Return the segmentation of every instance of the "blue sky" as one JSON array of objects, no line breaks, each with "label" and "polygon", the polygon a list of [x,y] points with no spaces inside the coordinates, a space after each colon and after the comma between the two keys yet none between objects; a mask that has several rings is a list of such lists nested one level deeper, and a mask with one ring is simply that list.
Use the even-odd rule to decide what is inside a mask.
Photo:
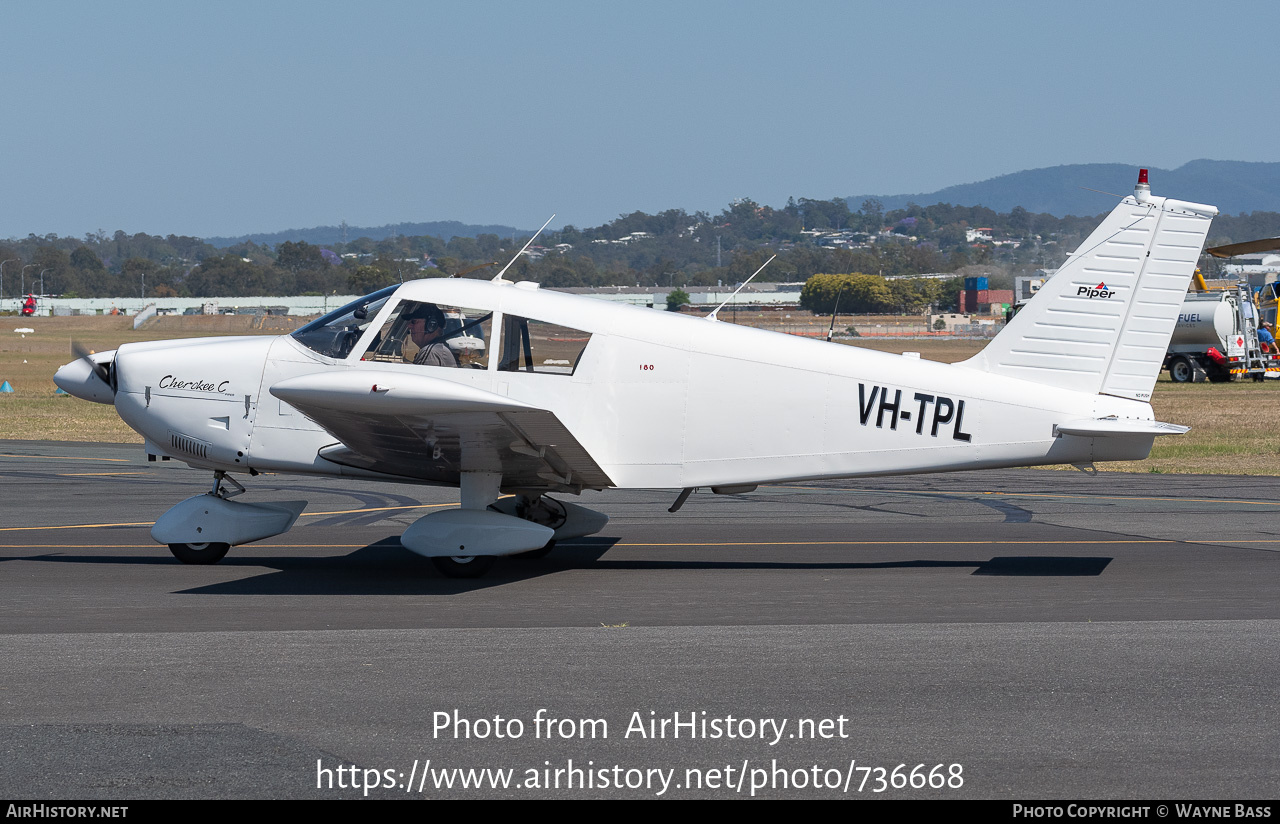
[{"label": "blue sky", "polygon": [[0,58],[5,92],[0,110],[0,237],[116,231],[213,236],[347,223],[354,226],[450,219],[536,228],[554,211],[557,224],[596,225],[627,211],[717,210],[739,196],[774,205],[796,198],[922,192],[1030,168],[1070,163],[1119,162],[1172,168],[1197,158],[1280,161],[1275,56],[1266,39],[1280,24],[1280,4],[1135,3],[581,2],[163,2],[0,2]]}]

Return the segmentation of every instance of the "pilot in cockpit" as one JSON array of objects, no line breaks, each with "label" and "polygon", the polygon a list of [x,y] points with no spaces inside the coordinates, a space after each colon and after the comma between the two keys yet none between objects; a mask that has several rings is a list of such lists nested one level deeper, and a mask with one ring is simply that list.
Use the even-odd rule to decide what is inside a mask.
[{"label": "pilot in cockpit", "polygon": [[458,367],[459,363],[451,348],[442,339],[445,331],[446,319],[444,313],[438,306],[429,303],[420,305],[406,312],[409,336],[419,348],[412,362],[419,365]]}]

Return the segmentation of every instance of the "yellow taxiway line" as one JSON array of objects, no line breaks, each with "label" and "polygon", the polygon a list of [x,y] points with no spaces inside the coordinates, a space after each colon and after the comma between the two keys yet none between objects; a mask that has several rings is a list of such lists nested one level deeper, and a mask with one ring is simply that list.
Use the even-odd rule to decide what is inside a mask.
[{"label": "yellow taxiway line", "polygon": [[119,462],[127,462],[132,463],[133,459],[122,459],[67,456],[51,456],[29,455],[7,454],[0,453],[0,458],[18,458],[40,460],[69,460],[92,461]]},{"label": "yellow taxiway line", "polygon": [[[130,544],[41,544],[7,545],[0,544],[0,549],[16,549],[21,548],[44,549],[154,549],[161,548],[160,544],[153,543],[144,545]],[[238,550],[246,547],[267,548],[296,548],[300,549],[321,548],[340,548],[357,549],[367,547],[371,544],[307,544],[285,545],[247,544],[236,547]]]},{"label": "yellow taxiway line", "polygon": [[[48,526],[14,527],[0,528],[0,532],[19,531],[35,531],[92,528],[153,526],[155,522],[150,522],[138,522],[62,525]],[[299,517],[309,517],[372,512],[456,506],[453,502],[444,504],[427,504],[384,507],[321,512],[305,512]]]},{"label": "yellow taxiway line", "polygon": [[934,496],[944,495],[951,496],[1000,495],[1015,498],[1035,498],[1058,499],[1138,501],[1228,503],[1267,506],[1280,506],[1280,501],[1267,501],[1224,499],[1207,499],[1168,497],[1083,495],[1072,495],[1048,493],[1026,493],[1010,491],[985,491],[979,492],[967,491],[909,490],[841,489],[779,485],[774,488],[825,492],[833,493],[880,494],[888,495],[899,494]]},{"label": "yellow taxiway line", "polygon": [[381,507],[323,512],[304,512],[301,517],[316,516],[347,514],[355,514],[367,512],[431,508],[437,508],[449,506],[457,506],[457,504],[451,503],[444,504],[429,504],[409,505],[389,507]]}]

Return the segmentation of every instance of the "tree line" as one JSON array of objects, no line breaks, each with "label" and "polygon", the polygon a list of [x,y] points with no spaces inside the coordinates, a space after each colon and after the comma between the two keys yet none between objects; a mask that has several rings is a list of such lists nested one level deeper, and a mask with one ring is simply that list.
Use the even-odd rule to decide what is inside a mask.
[{"label": "tree line", "polygon": [[[873,199],[854,212],[843,199],[815,200],[801,198],[776,209],[742,198],[715,214],[671,209],[652,215],[637,211],[593,228],[566,227],[537,238],[537,257],[520,257],[506,277],[536,281],[548,287],[635,285],[667,288],[740,284],[773,254],[778,256],[758,278],[763,281],[800,282],[819,274],[859,272],[882,277],[963,270],[966,266],[995,266],[1014,273],[1058,266],[1104,216],[1059,218],[1015,208],[1008,213],[946,204],[887,210]],[[4,263],[3,296],[16,296],[21,284],[33,291],[43,279],[43,293],[71,297],[193,297],[361,293],[412,278],[465,274],[488,277],[529,238],[481,234],[475,237],[396,236],[377,241],[363,238],[324,247],[294,240],[272,245],[247,242],[220,249],[196,237],[117,233],[72,238],[50,235],[0,242],[0,262]],[[1280,212],[1217,217],[1210,246],[1280,235]],[[954,295],[925,293],[934,287],[920,286],[915,297],[887,280],[888,298],[876,291],[876,300],[901,307],[951,301]],[[1206,257],[1202,264],[1210,275],[1220,265]],[[983,229],[984,239],[969,240],[969,229]]]}]

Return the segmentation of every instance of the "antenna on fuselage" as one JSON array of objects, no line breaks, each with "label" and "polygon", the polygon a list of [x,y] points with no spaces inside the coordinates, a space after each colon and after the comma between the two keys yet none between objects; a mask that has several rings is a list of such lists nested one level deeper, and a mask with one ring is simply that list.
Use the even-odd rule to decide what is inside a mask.
[{"label": "antenna on fuselage", "polygon": [[530,239],[512,259],[492,280],[493,283],[500,283],[504,282],[502,276],[519,257],[523,253],[554,218],[554,213]]},{"label": "antenna on fuselage", "polygon": [[826,337],[826,342],[831,342],[834,330],[834,325],[838,311],[839,301],[842,296],[844,290],[842,286],[837,295],[833,311],[830,328]]},{"label": "antenna on fuselage", "polygon": [[721,309],[730,301],[764,269],[777,255],[772,256],[731,294],[731,295],[706,317],[706,319],[713,322],[718,321],[717,313]]}]

